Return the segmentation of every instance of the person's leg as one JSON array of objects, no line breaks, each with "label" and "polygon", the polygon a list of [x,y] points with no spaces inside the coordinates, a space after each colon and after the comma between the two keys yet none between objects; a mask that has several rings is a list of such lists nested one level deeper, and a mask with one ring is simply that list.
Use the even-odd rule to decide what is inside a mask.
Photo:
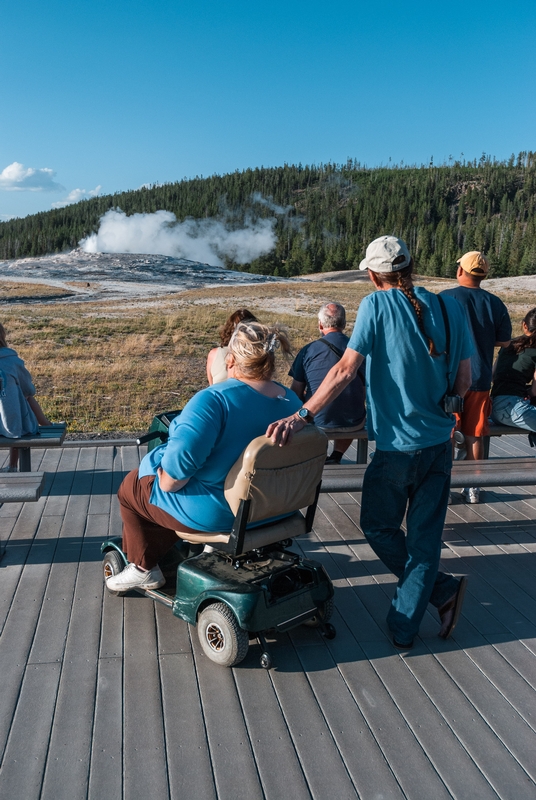
[{"label": "person's leg", "polygon": [[166,512],[149,503],[154,477],[150,475],[138,480],[138,470],[134,470],[126,476],[118,491],[118,496],[123,524],[123,549],[129,561],[142,569],[151,570],[158,564],[159,559],[175,545],[179,538],[175,531],[193,532],[191,528],[183,525]]},{"label": "person's leg", "polygon": [[376,450],[364,476],[360,524],[368,543],[379,558],[396,577],[403,575],[408,557],[404,532],[401,528],[409,496],[408,489],[411,479],[412,456],[409,454],[388,452]]},{"label": "person's leg", "polygon": [[[365,474],[362,505],[361,526],[370,545],[382,561],[399,579],[387,620],[396,642],[410,645],[417,632],[428,601],[439,608],[455,594],[459,586],[457,579],[438,571],[443,525],[446,513],[450,482],[451,454],[450,442],[410,454],[377,451]],[[407,535],[400,528],[408,500]]]},{"label": "person's leg", "polygon": [[447,602],[458,589],[459,581],[452,576],[438,571],[441,549],[441,540],[450,487],[451,453],[450,442],[427,449],[420,452],[415,482],[411,488],[408,508],[406,542],[408,557],[404,572],[399,580],[388,617],[388,623],[398,641],[410,642],[417,633],[428,602],[438,607]]},{"label": "person's leg", "polygon": [[353,439],[340,439],[334,440],[334,448],[330,456],[326,459],[326,463],[332,463],[339,464],[344,454],[348,449],[352,443]]},{"label": "person's leg", "polygon": [[[491,400],[488,391],[469,391],[464,398],[464,409],[459,422],[459,428],[465,437],[466,447],[466,460],[476,460],[484,458],[484,437],[488,435],[489,431],[488,419],[491,411]],[[478,503],[480,499],[480,489],[476,487],[467,487],[463,489],[462,494],[469,503]]]},{"label": "person's leg", "polygon": [[16,448],[10,448],[9,465],[10,469],[16,470],[18,466],[19,458],[19,450]]},{"label": "person's leg", "polygon": [[501,395],[492,399],[492,418],[497,423],[525,429],[531,431],[536,431],[536,407],[531,405],[529,401],[515,396],[511,396]]}]

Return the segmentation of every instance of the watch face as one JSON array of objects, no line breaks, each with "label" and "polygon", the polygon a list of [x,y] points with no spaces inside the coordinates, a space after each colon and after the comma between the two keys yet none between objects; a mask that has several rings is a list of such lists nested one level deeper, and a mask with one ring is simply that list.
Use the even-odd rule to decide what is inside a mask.
[{"label": "watch face", "polygon": [[308,409],[304,408],[302,408],[298,410],[298,416],[303,419],[307,419],[308,415],[309,417],[309,413]]}]

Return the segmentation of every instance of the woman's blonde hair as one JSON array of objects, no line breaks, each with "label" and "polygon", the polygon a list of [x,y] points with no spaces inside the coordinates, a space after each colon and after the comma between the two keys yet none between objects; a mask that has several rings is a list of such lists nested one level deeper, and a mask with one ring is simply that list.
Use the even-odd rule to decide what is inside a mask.
[{"label": "woman's blonde hair", "polygon": [[5,329],[1,323],[0,324],[0,347],[7,347],[6,337],[6,333]]},{"label": "woman's blonde hair", "polygon": [[290,343],[286,331],[276,326],[267,326],[257,322],[238,323],[229,342],[229,351],[233,354],[238,371],[245,377],[254,380],[270,380],[275,370],[275,350],[280,347],[285,354],[291,354]]}]

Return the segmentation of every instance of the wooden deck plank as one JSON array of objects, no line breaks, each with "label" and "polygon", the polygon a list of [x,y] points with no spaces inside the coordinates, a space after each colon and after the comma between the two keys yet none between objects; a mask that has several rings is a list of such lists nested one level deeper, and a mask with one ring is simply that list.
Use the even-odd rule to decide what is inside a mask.
[{"label": "wooden deck plank", "polygon": [[92,734],[88,789],[88,800],[120,799],[123,795],[123,663],[121,658],[112,658],[102,657],[98,663],[98,668],[96,692],[94,703],[94,722]]},{"label": "wooden deck plank", "polygon": [[264,796],[235,682],[233,670],[223,669],[207,658],[201,650],[195,634],[192,638],[192,643],[199,688],[218,800],[260,800]]},{"label": "wooden deck plank", "polygon": [[60,664],[43,664],[41,665],[29,665],[25,672],[5,754],[0,773],[0,798],[20,798],[26,800],[39,800],[55,705],[60,672]]},{"label": "wooden deck plank", "polygon": [[[428,759],[418,739],[414,735],[358,643],[346,627],[338,630],[336,639],[326,642],[329,650],[370,729],[405,796],[415,800],[425,800],[451,797],[434,767]],[[373,647],[375,643],[367,642],[366,647]],[[391,652],[395,652],[391,646]]]},{"label": "wooden deck plank", "polygon": [[194,662],[191,653],[170,653],[160,657],[160,662],[167,759],[171,798],[198,798],[204,800],[216,800],[217,796],[214,781]]},{"label": "wooden deck plank", "polygon": [[536,787],[527,774],[482,717],[478,713],[473,705],[432,654],[426,654],[423,646],[417,648],[411,657],[405,659],[407,665],[473,759],[502,800],[514,800],[518,798],[533,798]]},{"label": "wooden deck plank", "polygon": [[74,594],[55,712],[43,785],[42,800],[81,800],[86,798],[90,763],[97,675],[97,660],[100,632],[100,617],[103,589],[99,562],[96,558],[98,547],[94,535],[99,527],[99,519],[95,516],[88,524],[88,539],[83,542]]},{"label": "wooden deck plank", "polygon": [[[480,716],[489,726],[533,781],[533,789],[536,795],[536,760],[533,756],[536,752],[536,733],[504,695],[489,679],[482,679],[483,672],[471,658],[458,648],[452,649],[449,644],[443,644],[439,639],[434,648],[437,660],[477,710]],[[493,675],[499,675],[497,668]],[[513,687],[508,693],[514,694]]]},{"label": "wooden deck plank", "polygon": [[312,796],[316,800],[323,800],[328,797],[353,798],[358,796],[356,789],[318,703],[314,693],[301,666],[294,648],[290,645],[281,647],[277,650],[277,669],[273,671],[272,678],[277,696]]},{"label": "wooden deck plank", "polygon": [[[29,653],[31,648],[50,569],[50,563],[33,563],[30,554],[20,576],[0,640],[0,674],[2,678],[2,690],[0,694],[0,759],[1,759],[10,730]],[[54,548],[50,546],[50,559]]]},{"label": "wooden deck plank", "polygon": [[392,648],[385,642],[364,643],[364,650],[378,676],[416,737],[450,793],[453,797],[490,798],[496,798],[496,794],[477,766],[462,746],[459,740],[446,723],[444,718],[408,669],[404,658],[392,654]]},{"label": "wooden deck plank", "polygon": [[[271,676],[268,672],[259,669],[259,648],[251,647],[246,661],[234,671],[235,679],[255,760],[264,792],[264,796],[270,800],[276,800],[285,797],[291,789],[293,800],[310,800],[311,795],[275,692]],[[272,648],[272,652],[277,667],[279,648]]]},{"label": "wooden deck plank", "polygon": [[125,625],[124,652],[124,794],[130,800],[136,800],[148,797],[169,798],[169,792],[160,678],[157,655],[156,628],[153,602],[135,594],[124,598]]},{"label": "wooden deck plank", "polygon": [[380,788],[383,800],[393,800],[405,797],[380,746],[374,737],[360,708],[358,699],[353,696],[331,655],[325,645],[315,645],[310,647],[298,647],[298,654],[304,669],[349,773],[360,797],[367,798],[376,796]]}]

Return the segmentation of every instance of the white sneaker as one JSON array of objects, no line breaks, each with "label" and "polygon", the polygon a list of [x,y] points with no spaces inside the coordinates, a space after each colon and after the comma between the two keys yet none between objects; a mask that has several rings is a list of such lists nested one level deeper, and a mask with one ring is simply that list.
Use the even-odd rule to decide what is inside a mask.
[{"label": "white sneaker", "polygon": [[134,588],[153,589],[157,589],[164,585],[166,581],[160,568],[158,565],[149,571],[144,571],[140,569],[134,564],[130,563],[119,573],[106,579],[106,587],[112,591],[126,591]]},{"label": "white sneaker", "polygon": [[5,473],[14,473],[18,472],[18,467],[7,466],[6,467],[0,468],[0,472]]},{"label": "white sneaker", "polygon": [[480,489],[475,487],[469,488],[464,488],[461,493],[465,501],[471,504],[476,504],[480,503]]}]

